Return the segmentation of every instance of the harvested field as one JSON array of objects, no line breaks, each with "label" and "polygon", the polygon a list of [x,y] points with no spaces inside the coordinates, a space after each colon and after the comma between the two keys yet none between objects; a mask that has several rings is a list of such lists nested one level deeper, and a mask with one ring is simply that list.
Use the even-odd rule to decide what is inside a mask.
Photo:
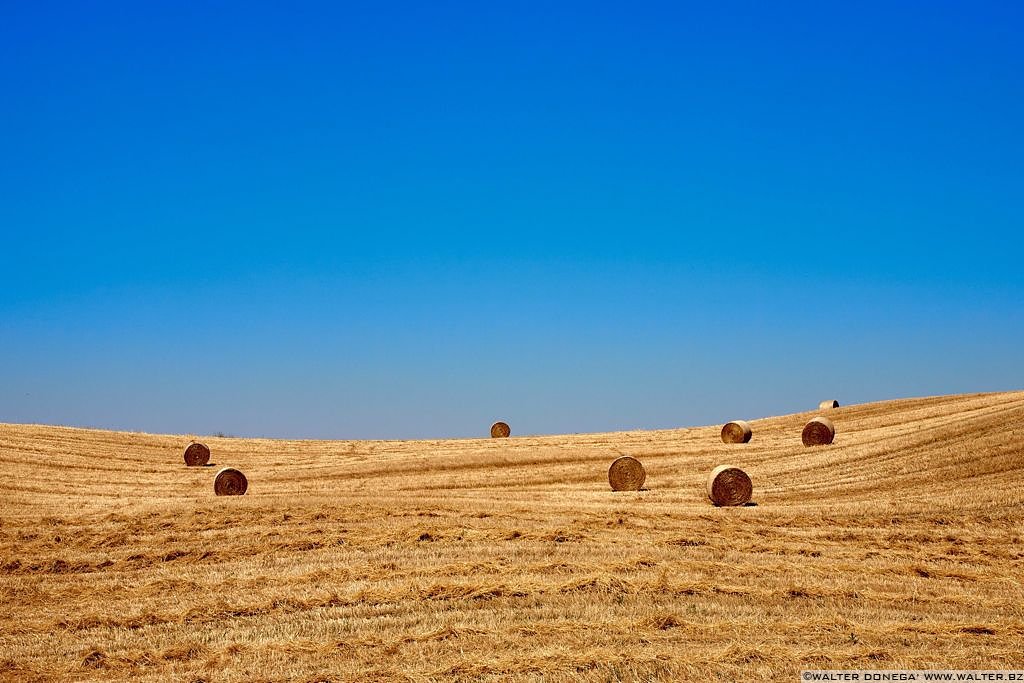
[{"label": "harvested field", "polygon": [[[0,425],[0,679],[24,681],[74,680],[207,681],[314,680],[794,680],[800,667],[1024,669],[1024,392],[904,400],[837,408],[828,413],[837,426],[834,445],[810,449],[801,444],[801,429],[813,412],[751,421],[758,438],[741,449],[722,443],[720,427],[500,439],[416,441],[287,441],[203,437],[218,467],[236,467],[249,477],[246,496],[216,497],[211,468],[182,466],[183,437],[38,426]],[[716,508],[707,500],[707,473],[724,461],[744,469],[754,482],[753,506]],[[642,492],[611,492],[607,465],[621,452],[642,460],[648,474]]]}]

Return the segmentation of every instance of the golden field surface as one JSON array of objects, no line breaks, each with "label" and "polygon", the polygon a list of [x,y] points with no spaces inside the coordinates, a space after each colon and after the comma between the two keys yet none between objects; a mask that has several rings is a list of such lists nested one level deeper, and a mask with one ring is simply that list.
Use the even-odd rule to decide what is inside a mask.
[{"label": "golden field surface", "polygon": [[[751,421],[754,439],[743,445],[723,445],[718,427],[493,439],[417,441],[294,441],[205,437],[216,466],[185,468],[181,455],[190,437],[0,424],[0,680],[278,681],[365,680],[797,680],[800,668],[1024,669],[1024,392],[888,401],[829,410],[837,429],[834,445],[805,448],[799,431],[814,412]],[[706,474],[723,462],[744,468],[753,478],[755,506],[716,509],[706,500]],[[647,467],[646,491],[614,493],[608,488],[607,466],[621,453],[637,457]],[[250,478],[247,496],[215,497],[212,478],[221,466],[238,467]]]}]

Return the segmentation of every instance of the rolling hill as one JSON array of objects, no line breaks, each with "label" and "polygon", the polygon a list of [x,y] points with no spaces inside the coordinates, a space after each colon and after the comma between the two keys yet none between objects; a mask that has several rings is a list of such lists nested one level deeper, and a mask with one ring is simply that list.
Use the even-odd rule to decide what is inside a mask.
[{"label": "rolling hill", "polygon": [[[1024,391],[890,401],[831,409],[837,433],[832,446],[804,448],[800,428],[815,412],[752,420],[752,442],[728,446],[719,439],[719,427],[496,439],[413,441],[293,441],[204,437],[216,466],[185,468],[181,454],[190,437],[23,425],[0,425],[0,678],[7,680],[540,680],[795,680],[800,668],[1024,668]],[[723,462],[743,467],[753,479],[755,505],[716,509],[705,497],[706,473]],[[610,492],[606,467],[621,453],[639,458],[647,469],[646,491]],[[247,496],[215,498],[211,481],[220,466],[238,467],[250,478]]]}]

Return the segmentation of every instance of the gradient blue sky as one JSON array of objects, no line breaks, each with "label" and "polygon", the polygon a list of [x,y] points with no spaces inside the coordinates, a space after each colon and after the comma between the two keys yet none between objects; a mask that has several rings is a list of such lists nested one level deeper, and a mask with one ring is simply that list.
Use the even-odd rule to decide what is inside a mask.
[{"label": "gradient blue sky", "polygon": [[392,438],[485,435],[493,419],[507,419],[516,433],[579,432],[705,424],[809,409],[826,397],[852,403],[897,397],[1024,388],[1024,40],[1024,5],[1017,3],[412,3],[65,3],[5,3],[0,26],[0,421],[54,423],[161,432],[319,438]]}]

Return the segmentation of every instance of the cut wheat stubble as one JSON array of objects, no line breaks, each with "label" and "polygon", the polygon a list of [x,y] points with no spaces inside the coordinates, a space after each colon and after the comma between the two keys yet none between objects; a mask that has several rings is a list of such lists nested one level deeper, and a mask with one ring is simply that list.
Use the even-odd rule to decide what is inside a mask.
[{"label": "cut wheat stubble", "polygon": [[490,432],[492,438],[506,438],[510,436],[510,427],[507,423],[499,421],[494,423],[491,427]]},{"label": "cut wheat stubble", "polygon": [[185,449],[184,456],[184,460],[187,466],[204,466],[208,464],[210,459],[211,453],[210,449],[204,444],[197,442],[193,442]]},{"label": "cut wheat stubble", "polygon": [[[758,442],[727,445],[710,437],[726,423],[675,423],[685,429],[493,439],[466,429],[472,440],[343,441],[210,438],[219,451],[206,467],[181,467],[184,448],[201,434],[159,435],[0,424],[0,467],[9,486],[0,486],[0,592],[5,598],[0,679],[177,679],[245,683],[258,675],[269,680],[360,679],[403,672],[424,678],[597,678],[614,670],[622,680],[740,675],[754,667],[766,680],[784,678],[808,659],[825,658],[831,664],[925,667],[941,659],[968,667],[1020,661],[1020,573],[1022,450],[1024,392],[901,400],[821,411],[808,401],[795,413],[758,420]],[[722,463],[742,468],[761,487],[745,506],[716,507],[706,493],[709,472]],[[654,465],[654,485],[635,492],[605,490],[600,473],[622,454]],[[214,497],[212,477],[225,466],[256,473],[256,496]],[[832,419],[837,433],[831,446],[797,448],[800,426],[819,414]],[[734,405],[733,420],[759,417]]]},{"label": "cut wheat stubble", "polygon": [[804,427],[802,433],[802,441],[805,446],[811,446],[828,445],[833,442],[835,435],[835,428],[833,423],[829,418],[822,416],[817,416],[808,422]]},{"label": "cut wheat stubble", "polygon": [[707,483],[707,493],[712,503],[717,506],[735,506],[744,505],[751,500],[752,492],[752,483],[750,478],[742,469],[729,465],[721,465],[712,470]]},{"label": "cut wheat stubble", "polygon": [[236,469],[232,468],[223,468],[216,476],[214,484],[215,494],[219,496],[228,495],[245,495],[248,484],[247,479],[243,473]]},{"label": "cut wheat stubble", "polygon": [[637,491],[641,489],[646,478],[645,468],[638,460],[630,456],[622,456],[613,461],[608,471],[608,480],[613,491]]},{"label": "cut wheat stubble", "polygon": [[828,400],[822,401],[819,405],[819,410],[829,410],[834,409],[839,407],[839,402],[836,400]]},{"label": "cut wheat stubble", "polygon": [[752,437],[752,429],[747,421],[737,420],[728,423],[723,426],[721,433],[721,437],[723,442],[728,444],[733,443],[746,443],[750,441]]}]

